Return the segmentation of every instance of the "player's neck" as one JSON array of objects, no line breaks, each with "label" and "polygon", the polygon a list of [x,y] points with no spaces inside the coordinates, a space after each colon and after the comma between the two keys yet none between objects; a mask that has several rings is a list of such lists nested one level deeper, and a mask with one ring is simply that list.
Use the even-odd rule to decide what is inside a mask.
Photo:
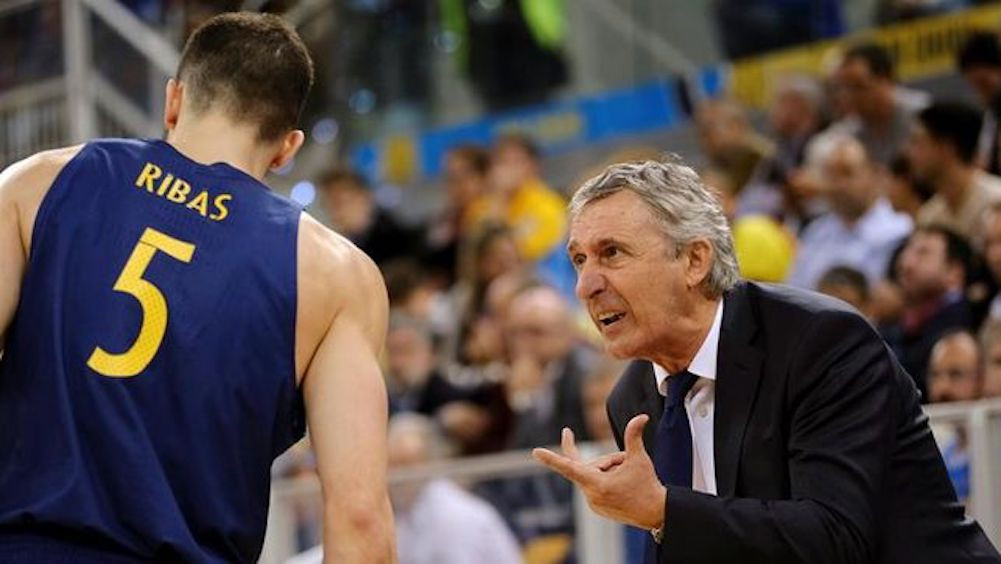
[{"label": "player's neck", "polygon": [[262,181],[270,167],[273,157],[273,150],[260,144],[258,140],[256,127],[234,126],[230,121],[218,116],[204,115],[198,118],[197,122],[188,123],[182,121],[172,130],[168,132],[166,140],[180,152],[196,162],[207,165],[223,162]]}]

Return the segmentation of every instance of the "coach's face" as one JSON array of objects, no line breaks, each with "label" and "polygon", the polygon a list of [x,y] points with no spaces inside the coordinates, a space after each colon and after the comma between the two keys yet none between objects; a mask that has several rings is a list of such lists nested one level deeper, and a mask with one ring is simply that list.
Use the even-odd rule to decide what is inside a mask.
[{"label": "coach's face", "polygon": [[571,223],[568,251],[578,275],[576,294],[600,332],[610,354],[618,358],[643,358],[653,360],[668,350],[679,346],[674,341],[686,332],[681,330],[693,312],[699,284],[709,271],[705,253],[675,252],[675,248],[665,237],[652,212],[639,196],[626,189],[610,196],[587,204]]}]

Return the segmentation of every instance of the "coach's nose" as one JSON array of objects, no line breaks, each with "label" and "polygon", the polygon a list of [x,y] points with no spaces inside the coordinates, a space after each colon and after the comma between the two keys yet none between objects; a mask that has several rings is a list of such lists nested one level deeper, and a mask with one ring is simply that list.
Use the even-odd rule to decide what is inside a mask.
[{"label": "coach's nose", "polygon": [[578,269],[575,291],[577,298],[583,305],[598,295],[607,287],[607,280],[602,272],[597,268],[586,265]]}]

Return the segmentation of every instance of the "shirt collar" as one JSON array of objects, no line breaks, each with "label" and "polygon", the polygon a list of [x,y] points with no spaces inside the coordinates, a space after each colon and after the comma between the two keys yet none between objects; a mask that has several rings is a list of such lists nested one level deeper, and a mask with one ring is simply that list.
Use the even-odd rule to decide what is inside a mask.
[{"label": "shirt collar", "polygon": [[[689,366],[688,371],[699,377],[715,381],[717,370],[717,359],[723,308],[723,299],[718,302],[712,326]],[[658,391],[662,396],[666,396],[667,385],[666,380],[671,374],[660,365],[653,363],[654,371]]]}]

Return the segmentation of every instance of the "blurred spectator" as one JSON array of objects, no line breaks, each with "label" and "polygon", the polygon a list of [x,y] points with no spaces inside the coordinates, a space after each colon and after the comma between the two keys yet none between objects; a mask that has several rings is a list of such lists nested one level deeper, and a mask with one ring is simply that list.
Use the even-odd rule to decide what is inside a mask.
[{"label": "blurred spectator", "polygon": [[973,237],[979,229],[981,213],[994,203],[1001,201],[1001,179],[977,169],[972,162],[982,121],[980,113],[968,105],[957,103],[936,103],[920,112],[908,149],[908,155],[917,179],[927,182],[936,193],[919,211],[918,220],[920,224],[937,224],[945,226],[968,238]]},{"label": "blurred spectator", "polygon": [[775,146],[774,153],[759,164],[748,184],[741,192],[736,213],[738,217],[751,214],[763,214],[778,218],[783,216],[787,207],[795,213],[801,216],[804,204],[796,193],[789,189],[788,180],[791,173],[803,164],[807,144],[821,126],[821,107],[823,96],[820,86],[815,79],[800,75],[793,75],[779,79],[769,111],[769,124]]},{"label": "blurred spectator", "polygon": [[588,440],[582,396],[582,380],[594,361],[594,352],[579,344],[570,308],[561,295],[550,287],[537,286],[525,290],[515,296],[509,306],[504,325],[509,363],[509,373],[506,384],[510,404],[516,413],[516,422],[510,446],[515,449],[525,449],[559,443],[562,427],[571,427],[581,440]]},{"label": "blurred spectator", "polygon": [[392,310],[402,312],[407,315],[425,322],[429,322],[432,315],[433,303],[435,299],[435,289],[429,282],[427,273],[414,258],[405,257],[386,262],[383,268],[383,275],[386,283],[389,303]]},{"label": "blurred spectator", "polygon": [[[392,484],[390,491],[394,512],[397,542],[396,552],[399,564],[467,564],[472,562],[495,564],[520,564],[522,560],[518,543],[495,509],[446,478],[422,479]],[[391,470],[407,469],[441,459],[448,449],[431,421],[417,414],[399,414],[390,419],[388,433],[389,466]],[[292,560],[289,564],[320,564],[323,559],[322,547],[316,547]]]},{"label": "blurred spectator", "polygon": [[932,348],[929,362],[928,399],[930,403],[977,400],[981,395],[981,362],[978,344],[974,337],[967,331],[958,331],[944,335]]},{"label": "blurred spectator", "polygon": [[316,184],[333,229],[353,242],[380,266],[394,258],[408,256],[419,256],[421,252],[420,238],[416,233],[400,224],[386,211],[378,207],[367,182],[360,174],[347,169],[335,168],[321,174]]},{"label": "blurred spectator", "polygon": [[905,215],[894,212],[888,201],[879,194],[879,172],[869,158],[861,142],[848,136],[836,140],[823,164],[823,190],[832,211],[810,223],[801,234],[797,256],[788,280],[789,284],[814,290],[821,276],[832,267],[839,265],[849,266],[863,272],[871,283],[883,277],[893,252],[912,229],[912,221]]},{"label": "blurred spectator", "polygon": [[[904,309],[904,303],[903,292],[895,280],[884,279],[871,286],[869,294],[868,307],[868,316],[883,334],[890,332],[889,328],[897,325],[902,317]],[[891,263],[896,262],[891,259]]]},{"label": "blurred spectator", "polygon": [[817,291],[842,300],[851,305],[864,314],[868,316],[869,304],[869,284],[864,274],[858,270],[845,266],[835,266],[826,271],[820,278],[817,284]]},{"label": "blurred spectator", "polygon": [[957,65],[964,78],[977,95],[984,110],[983,123],[978,140],[975,163],[979,167],[992,174],[1001,174],[1001,146],[999,146],[999,134],[998,125],[1001,114],[1001,47],[998,36],[995,32],[987,31],[972,32],[957,54]]},{"label": "blurred spectator", "polygon": [[769,141],[755,132],[751,126],[744,110],[737,102],[730,100],[716,99],[702,102],[696,110],[695,119],[700,146],[702,150],[708,158],[712,167],[721,170],[733,183],[734,193],[739,195],[748,182],[759,163],[772,155],[774,148]]},{"label": "blurred spectator", "polygon": [[931,198],[934,193],[932,189],[926,182],[914,178],[913,168],[905,153],[897,156],[890,163],[886,186],[886,196],[893,208],[896,212],[905,214],[911,218],[912,222],[916,222],[920,208]]},{"label": "blurred spectator", "polygon": [[628,363],[608,357],[602,356],[598,362],[590,369],[585,377],[583,387],[583,400],[586,425],[586,435],[594,441],[613,441],[612,429],[607,414],[606,401],[618,379],[619,375],[623,373]]},{"label": "blurred spectator", "polygon": [[436,351],[447,353],[452,337],[459,329],[459,315],[458,306],[442,288],[439,283],[416,258],[405,257],[390,260],[383,265],[382,270],[387,290],[391,311],[407,315],[428,326],[433,336]]},{"label": "blurred spectator", "polygon": [[[981,362],[978,344],[972,335],[965,331],[958,331],[943,336],[932,349],[929,367],[928,398],[931,403],[977,400],[981,395]],[[947,438],[943,440],[941,449],[948,473],[958,498],[965,503],[970,494],[970,463],[965,429],[960,425],[955,425]]]},{"label": "blurred spectator", "polygon": [[476,201],[469,212],[469,220],[475,224],[492,220],[504,221],[512,230],[521,256],[526,260],[533,263],[552,252],[563,240],[566,230],[565,203],[562,197],[548,187],[541,178],[540,154],[538,148],[527,136],[512,133],[498,139],[492,151],[489,177],[491,188],[491,198]]},{"label": "blurred spectator", "polygon": [[895,70],[892,58],[886,49],[874,43],[868,43],[855,46],[847,50],[837,73],[837,86],[843,90],[850,115],[832,125],[833,130],[846,131],[860,140],[873,161],[882,165],[888,165],[903,148],[912,128],[916,103],[909,100],[898,87],[895,81]]},{"label": "blurred spectator", "polygon": [[1001,397],[1001,320],[988,320],[982,328],[979,336],[983,363],[982,371],[983,377],[981,392],[981,397],[988,398]]},{"label": "blurred spectator", "polygon": [[[982,230],[980,234],[980,241],[983,251],[984,261],[989,272],[996,283],[1001,282],[1001,204],[994,204],[984,212]],[[992,319],[1001,320],[1001,293],[993,297],[988,309],[988,317]]]},{"label": "blurred spectator", "polygon": [[902,317],[899,323],[887,329],[885,337],[902,365],[913,378],[927,402],[926,386],[928,361],[932,346],[945,334],[956,329],[969,329],[971,325],[971,313],[963,293],[972,253],[970,246],[962,237],[946,228],[938,226],[925,226],[917,229],[908,240],[897,260],[896,273],[904,302]]},{"label": "blurred spectator", "polygon": [[450,150],[445,156],[443,177],[446,199],[445,208],[429,223],[427,235],[427,245],[429,249],[428,264],[443,281],[445,285],[452,285],[459,263],[460,243],[465,240],[476,227],[467,220],[468,211],[475,200],[483,197],[487,189],[487,176],[489,169],[489,154],[482,148],[471,145],[462,145]]},{"label": "blurred spectator", "polygon": [[[402,484],[391,489],[397,530],[397,553],[401,564],[410,563],[417,564],[520,563],[521,557],[517,542],[493,507],[446,479],[438,478],[422,483]],[[441,457],[443,448],[442,441],[431,422],[419,416],[398,416],[391,419],[389,425],[388,448],[390,469],[405,468],[433,461]]]},{"label": "blurred spectator", "polygon": [[[391,414],[402,412],[414,412],[433,417],[437,415],[441,409],[454,402],[470,402],[474,395],[447,382],[436,369],[431,334],[426,325],[410,317],[395,313],[391,318],[386,341],[387,381]],[[489,423],[485,412],[466,422],[482,431]]]}]

